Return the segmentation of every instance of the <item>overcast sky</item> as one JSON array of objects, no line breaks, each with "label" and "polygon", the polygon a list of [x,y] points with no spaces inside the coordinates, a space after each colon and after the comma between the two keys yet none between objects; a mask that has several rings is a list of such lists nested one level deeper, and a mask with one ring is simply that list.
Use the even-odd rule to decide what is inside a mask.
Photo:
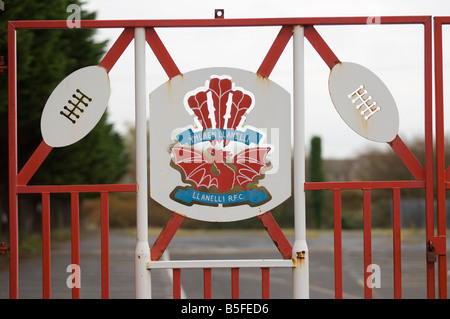
[{"label": "overcast sky", "polygon": [[[175,0],[158,1],[138,0],[119,1],[115,0],[91,0],[82,6],[81,10],[96,11],[98,20],[123,19],[205,19],[214,17],[214,9],[225,9],[225,18],[313,17],[354,16],[430,15],[439,16],[450,15],[450,2],[446,0],[345,1],[327,0],[306,1],[290,0],[271,1],[267,0],[195,0],[191,1]],[[407,143],[414,138],[424,136],[423,99],[423,26],[419,25],[363,25],[359,26],[325,26],[316,28],[341,61],[355,62],[367,67],[382,79],[393,95],[399,111],[400,121],[399,136]],[[156,29],[159,35],[182,73],[207,67],[234,67],[256,72],[266,53],[279,31],[279,27],[256,28],[170,29]],[[350,129],[339,116],[332,103],[328,91],[329,69],[313,48],[305,40],[305,78],[306,124],[307,144],[312,136],[317,135],[322,138],[324,157],[331,158],[353,157],[373,147],[389,149],[387,145],[366,140]],[[109,106],[110,120],[120,132],[126,132],[127,125],[134,124],[134,68],[133,63],[134,51],[132,43],[110,73],[112,91]],[[269,78],[292,93],[292,40]],[[149,47],[147,53],[147,87],[149,93],[168,79]],[[111,45],[121,32],[121,29],[100,29],[97,37],[102,40],[109,39]],[[444,40],[448,39],[449,30],[444,26]],[[443,72],[446,79],[449,72]]]}]

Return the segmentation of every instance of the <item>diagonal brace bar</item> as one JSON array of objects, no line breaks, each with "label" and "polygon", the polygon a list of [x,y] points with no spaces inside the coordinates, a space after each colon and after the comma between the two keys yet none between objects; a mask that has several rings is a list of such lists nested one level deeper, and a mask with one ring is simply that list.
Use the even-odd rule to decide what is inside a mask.
[{"label": "diagonal brace bar", "polygon": [[269,77],[272,71],[292,36],[292,26],[283,26],[280,31],[275,40],[264,59],[257,72],[258,75],[265,77]]},{"label": "diagonal brace bar", "polygon": [[18,185],[26,185],[49,154],[53,148],[42,141],[41,143],[21,170],[18,175]]},{"label": "diagonal brace bar", "polygon": [[425,170],[402,140],[398,135],[395,139],[388,143],[414,177],[417,180],[425,180]]},{"label": "diagonal brace bar", "polygon": [[328,45],[312,25],[307,25],[304,29],[304,34],[310,43],[326,63],[330,69],[336,64],[341,62]]},{"label": "diagonal brace bar", "polygon": [[99,65],[103,67],[109,72],[134,38],[134,28],[125,28],[124,30],[107,53],[103,58]]},{"label": "diagonal brace bar", "polygon": [[158,261],[161,257],[178,229],[185,218],[185,216],[175,213],[173,213],[166,225],[158,237],[153,245],[150,250],[151,254],[151,261]]},{"label": "diagonal brace bar", "polygon": [[265,213],[257,216],[262,223],[275,245],[278,249],[284,259],[291,259],[292,255],[292,247],[279,227],[273,216],[269,211]]},{"label": "diagonal brace bar", "polygon": [[182,74],[178,68],[164,45],[159,36],[153,28],[146,28],[146,40],[150,47],[153,51],[158,60],[168,76],[171,79],[176,76]]}]

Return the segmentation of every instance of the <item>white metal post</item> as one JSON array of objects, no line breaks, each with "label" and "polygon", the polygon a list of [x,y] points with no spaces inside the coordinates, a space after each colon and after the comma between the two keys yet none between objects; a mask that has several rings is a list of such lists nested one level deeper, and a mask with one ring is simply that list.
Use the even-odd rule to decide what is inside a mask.
[{"label": "white metal post", "polygon": [[293,33],[293,67],[294,71],[293,92],[294,142],[294,220],[294,242],[292,256],[296,259],[296,264],[293,270],[293,298],[309,298],[309,263],[308,250],[306,240],[306,228],[305,195],[304,187],[305,179],[305,115],[304,82],[304,27],[295,25]]},{"label": "white metal post", "polygon": [[136,157],[137,207],[137,243],[135,253],[135,288],[136,298],[142,299],[151,298],[151,279],[150,272],[147,268],[147,262],[150,261],[150,249],[148,241],[148,189],[147,184],[148,180],[147,171],[147,126],[146,83],[145,42],[145,28],[135,28],[135,111]]}]

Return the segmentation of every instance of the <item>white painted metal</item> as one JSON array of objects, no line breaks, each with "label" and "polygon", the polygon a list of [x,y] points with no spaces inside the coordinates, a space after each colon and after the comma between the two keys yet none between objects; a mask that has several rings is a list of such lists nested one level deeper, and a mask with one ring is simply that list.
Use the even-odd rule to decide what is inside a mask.
[{"label": "white painted metal", "polygon": [[187,260],[165,261],[151,261],[147,263],[148,269],[160,269],[173,268],[177,269],[186,268],[271,268],[269,267],[286,268],[293,267],[294,263],[292,260],[276,259],[256,259],[254,260]]},{"label": "white painted metal", "polygon": [[70,74],[58,84],[49,97],[42,112],[41,121],[41,133],[46,144],[53,147],[62,147],[70,145],[78,141],[87,135],[96,125],[102,116],[107,107],[110,94],[110,87],[109,78],[107,72],[103,67],[97,66],[89,66],[80,69]]},{"label": "white painted metal", "polygon": [[305,114],[304,81],[304,29],[300,26],[295,26],[293,36],[293,51],[294,59],[293,63],[294,75],[293,109],[294,125],[294,221],[294,243],[292,256],[297,259],[296,265],[293,269],[293,298],[309,298],[309,263],[308,250],[306,240],[306,228],[305,195],[304,187],[305,179]]},{"label": "white painted metal", "polygon": [[[207,68],[188,72],[173,78],[156,89],[150,94],[150,107],[151,111],[150,124],[150,167],[151,171],[150,182],[150,193],[151,197],[170,210],[194,219],[215,222],[225,222],[246,219],[269,211],[283,202],[291,196],[291,127],[290,94],[283,88],[275,83],[252,72],[233,68]],[[246,116],[245,121],[242,125],[242,132],[248,128],[263,134],[263,138],[258,145],[263,146],[271,145],[272,149],[267,158],[272,167],[259,182],[259,187],[263,187],[271,194],[271,199],[258,206],[241,205],[227,206],[220,205],[215,207],[196,204],[189,206],[174,200],[169,196],[176,188],[190,186],[183,182],[181,172],[171,167],[171,156],[170,147],[180,145],[176,138],[177,135],[189,129],[195,132],[201,131],[195,121],[195,116],[189,113],[185,106],[185,98],[188,93],[205,87],[205,82],[210,80],[211,76],[226,76],[230,77],[235,87],[252,93],[254,98],[254,106]],[[230,141],[225,150],[236,154],[244,144]],[[195,149],[206,153],[207,148],[215,146],[208,141],[193,145]],[[234,194],[215,194],[228,198]]]},{"label": "white painted metal", "polygon": [[391,142],[397,135],[399,127],[399,117],[397,107],[394,98],[389,90],[380,78],[371,71],[359,64],[347,62],[343,62],[335,65],[330,72],[329,81],[329,92],[334,105],[340,115],[347,125],[360,135],[372,141],[379,142]]},{"label": "white painted metal", "polygon": [[150,249],[148,241],[148,189],[147,184],[148,180],[147,167],[147,108],[146,104],[147,98],[146,90],[145,35],[145,28],[135,28],[135,103],[136,157],[137,205],[137,242],[135,252],[135,286],[136,298],[140,299],[151,298],[151,278],[150,271],[147,270],[146,264],[150,259]]}]

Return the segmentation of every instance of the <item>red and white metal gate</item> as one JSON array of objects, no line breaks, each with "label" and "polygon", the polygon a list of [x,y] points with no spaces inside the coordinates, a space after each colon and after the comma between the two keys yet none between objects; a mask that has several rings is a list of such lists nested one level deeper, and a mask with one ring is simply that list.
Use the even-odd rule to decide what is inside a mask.
[{"label": "red and white metal gate", "polygon": [[[372,263],[371,226],[371,191],[377,189],[391,189],[393,198],[394,298],[402,298],[401,259],[400,190],[405,189],[424,189],[426,202],[426,244],[427,254],[423,254],[427,275],[427,297],[435,298],[435,269],[433,256],[438,256],[439,298],[446,298],[445,197],[447,174],[444,167],[443,138],[442,56],[441,25],[449,22],[447,18],[436,18],[435,38],[436,42],[436,111],[438,236],[434,231],[433,126],[433,98],[432,79],[433,75],[432,18],[427,16],[412,17],[379,17],[378,24],[409,24],[424,25],[424,122],[426,157],[425,168],[420,164],[399,136],[388,143],[412,174],[414,180],[397,181],[337,182],[311,183],[304,180],[304,149],[303,77],[303,40],[305,36],[330,69],[340,61],[314,27],[322,25],[365,25],[370,17],[253,19],[171,20],[109,21],[81,21],[81,28],[124,28],[122,33],[99,64],[109,72],[134,38],[136,47],[136,62],[143,59],[139,56],[143,43],[147,42],[170,79],[181,73],[156,32],[157,28],[230,27],[246,27],[277,26],[281,28],[279,33],[257,72],[260,76],[269,77],[286,46],[294,33],[294,81],[295,155],[295,183],[294,187],[295,213],[295,242],[291,246],[269,211],[258,216],[280,252],[282,260],[196,261],[184,262],[159,260],[185,217],[174,213],[152,247],[148,246],[147,221],[146,159],[146,153],[137,154],[137,185],[76,185],[30,186],[28,182],[52,149],[45,142],[41,143],[26,164],[20,170],[17,161],[17,117],[16,56],[16,29],[42,29],[67,28],[66,21],[10,21],[8,25],[9,114],[10,258],[10,298],[19,298],[18,279],[18,194],[42,194],[43,280],[43,298],[51,298],[50,245],[50,195],[56,193],[67,193],[71,195],[72,237],[72,264],[79,264],[79,193],[101,193],[102,213],[101,223],[102,257],[102,298],[109,298],[109,253],[108,196],[110,192],[138,192],[136,266],[136,297],[151,297],[150,278],[150,269],[161,268],[172,268],[174,276],[174,298],[180,298],[180,268],[204,268],[204,298],[211,298],[211,269],[217,267],[231,268],[232,277],[232,297],[239,298],[239,267],[258,267],[262,269],[262,298],[269,298],[269,267],[291,267],[294,272],[294,298],[309,298],[308,259],[305,230],[304,191],[322,189],[332,190],[334,200],[334,222],[335,298],[343,298],[342,274],[341,190],[362,189],[364,205],[364,270]],[[138,121],[145,118],[145,88],[140,81],[145,81],[144,69],[136,66],[136,129],[138,150],[146,149],[146,124]],[[372,289],[365,284],[365,298],[372,298]],[[80,298],[79,288],[73,288],[73,298]]]}]

